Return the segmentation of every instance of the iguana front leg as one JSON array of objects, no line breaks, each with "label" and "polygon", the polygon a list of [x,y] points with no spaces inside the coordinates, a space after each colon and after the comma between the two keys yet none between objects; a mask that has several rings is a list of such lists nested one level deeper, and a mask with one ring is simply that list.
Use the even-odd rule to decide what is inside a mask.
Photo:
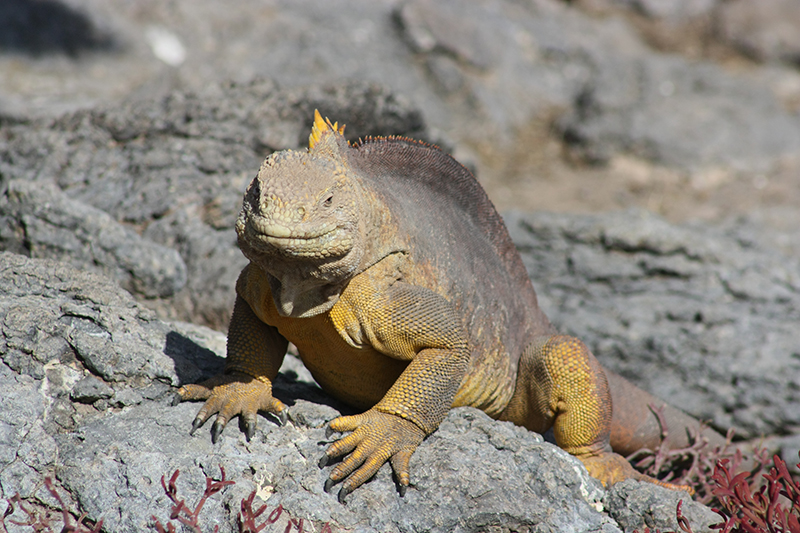
[{"label": "iguana front leg", "polygon": [[180,400],[207,400],[193,421],[192,434],[213,415],[217,414],[212,430],[212,441],[216,442],[228,421],[239,414],[243,417],[246,436],[249,440],[255,434],[258,411],[268,412],[277,415],[281,421],[285,421],[286,406],[272,395],[272,382],[277,375],[287,349],[288,341],[278,333],[277,329],[262,322],[243,298],[237,295],[229,330],[225,373],[198,384],[185,385],[178,390]]},{"label": "iguana front leg", "polygon": [[387,288],[376,288],[363,279],[354,281],[332,312],[332,319],[338,324],[341,334],[355,343],[367,343],[380,352],[392,358],[411,361],[407,367],[380,402],[362,415],[338,417],[330,423],[330,430],[351,433],[330,445],[319,464],[323,467],[334,457],[350,454],[331,471],[326,490],[342,480],[339,501],[374,475],[388,459],[395,472],[402,494],[410,483],[409,462],[412,454],[425,437],[437,428],[448,412],[468,366],[469,354],[466,335],[454,309],[444,298],[427,289],[398,282]]},{"label": "iguana front leg", "polygon": [[610,442],[612,423],[612,401],[607,379],[600,364],[584,344],[574,337],[558,335],[537,339],[526,349],[520,361],[515,392],[509,405],[501,415],[501,419],[510,420],[542,434],[553,427],[556,444],[582,461],[591,475],[607,486],[628,478],[655,483],[672,489],[691,490],[687,487],[664,483],[635,471],[627,460],[613,451]]}]

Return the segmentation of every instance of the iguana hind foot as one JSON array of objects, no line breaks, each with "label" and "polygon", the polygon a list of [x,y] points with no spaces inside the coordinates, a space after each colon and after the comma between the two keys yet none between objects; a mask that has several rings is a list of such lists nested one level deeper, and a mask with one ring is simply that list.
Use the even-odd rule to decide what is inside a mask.
[{"label": "iguana hind foot", "polygon": [[623,480],[630,479],[651,483],[673,490],[681,490],[693,495],[694,491],[690,486],[673,484],[656,479],[636,471],[626,459],[620,455],[611,451],[605,451],[595,454],[575,455],[586,467],[591,476],[600,481],[606,487]]}]

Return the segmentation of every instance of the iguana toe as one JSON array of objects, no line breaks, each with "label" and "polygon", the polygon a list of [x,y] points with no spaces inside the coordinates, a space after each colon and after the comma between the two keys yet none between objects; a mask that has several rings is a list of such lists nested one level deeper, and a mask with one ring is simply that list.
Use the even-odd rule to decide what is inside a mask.
[{"label": "iguana toe", "polygon": [[220,421],[219,416],[214,423],[212,427],[211,435],[212,443],[216,444],[218,442],[221,435],[223,431],[227,421]]},{"label": "iguana toe", "polygon": [[192,427],[189,433],[192,435],[203,425],[206,419],[207,418],[202,418],[198,416],[198,417],[193,420]]},{"label": "iguana toe", "polygon": [[323,468],[328,465],[329,461],[329,456],[325,452],[320,458],[318,462],[318,464],[319,468]]},{"label": "iguana toe", "polygon": [[412,452],[407,450],[402,450],[393,456],[390,460],[391,465],[396,477],[398,485],[398,490],[401,496],[404,496],[410,483],[409,465],[412,454]]},{"label": "iguana toe", "polygon": [[257,425],[255,418],[247,417],[244,422],[244,430],[246,439],[248,442],[254,437]]},{"label": "iguana toe", "polygon": [[288,420],[288,413],[287,409],[283,409],[275,415],[278,420],[280,426],[284,426],[287,424]]}]

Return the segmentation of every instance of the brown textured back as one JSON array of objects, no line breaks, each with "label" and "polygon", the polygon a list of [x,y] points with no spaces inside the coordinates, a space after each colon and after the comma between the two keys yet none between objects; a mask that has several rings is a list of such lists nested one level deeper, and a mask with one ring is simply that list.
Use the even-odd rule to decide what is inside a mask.
[{"label": "brown textured back", "polygon": [[416,238],[426,256],[439,258],[440,271],[456,281],[461,291],[480,293],[476,305],[483,305],[489,300],[501,302],[509,311],[509,319],[525,320],[526,326],[511,326],[518,334],[513,337],[529,337],[532,327],[537,334],[553,328],[538,307],[536,296],[526,270],[502,220],[480,184],[465,167],[437,148],[412,140],[397,138],[370,139],[348,150],[348,160],[352,168],[368,181],[399,221],[404,231]]}]

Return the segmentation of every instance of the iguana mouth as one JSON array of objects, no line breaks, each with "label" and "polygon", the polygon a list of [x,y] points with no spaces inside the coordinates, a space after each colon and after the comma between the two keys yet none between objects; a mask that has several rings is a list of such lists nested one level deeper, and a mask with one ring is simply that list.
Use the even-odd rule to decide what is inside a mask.
[{"label": "iguana mouth", "polygon": [[294,230],[281,225],[271,224],[262,219],[249,218],[246,226],[248,235],[252,242],[259,242],[274,250],[286,256],[308,258],[327,258],[340,256],[349,252],[353,246],[352,236],[344,228],[331,224],[310,231]]}]

